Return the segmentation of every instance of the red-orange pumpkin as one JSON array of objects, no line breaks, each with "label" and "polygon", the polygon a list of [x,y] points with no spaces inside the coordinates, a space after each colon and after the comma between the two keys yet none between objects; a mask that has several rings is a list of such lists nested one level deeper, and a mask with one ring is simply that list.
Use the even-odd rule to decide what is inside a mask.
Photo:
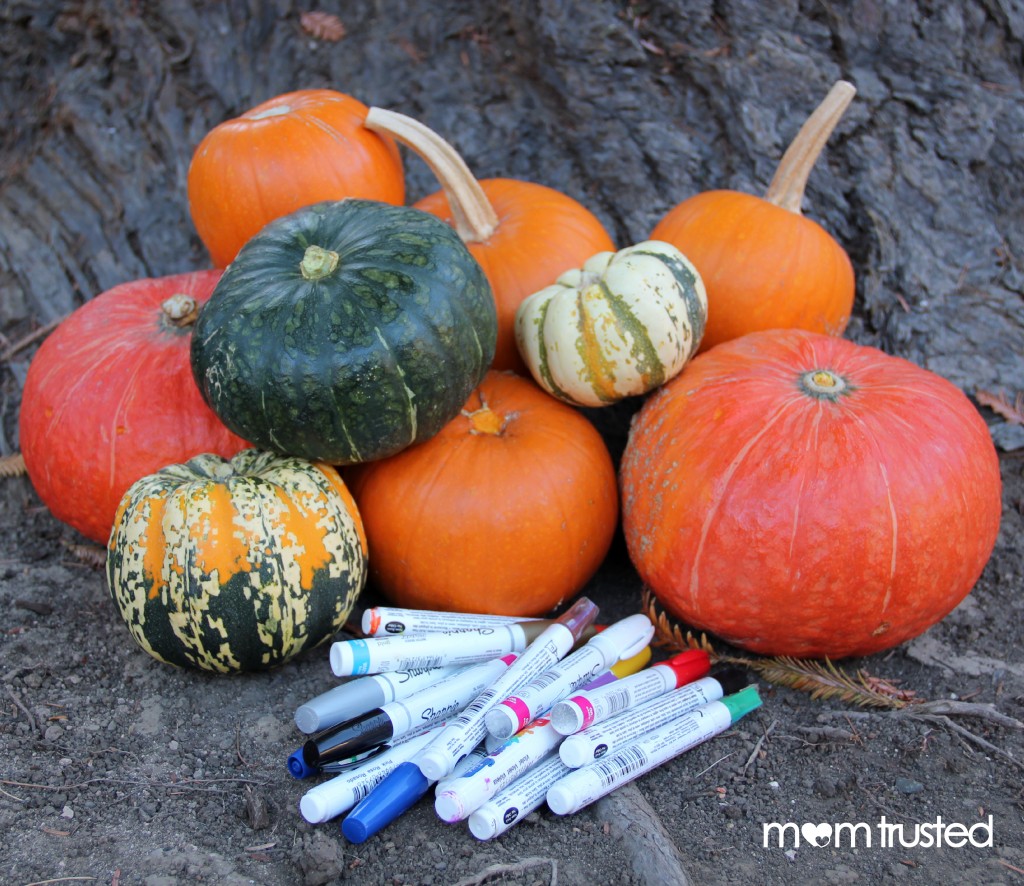
[{"label": "red-orange pumpkin", "polygon": [[353,196],[399,205],[405,200],[403,169],[395,142],[364,127],[368,107],[350,96],[327,89],[309,89],[279,95],[212,129],[197,146],[188,173],[188,196],[192,220],[216,267],[225,267],[248,240],[270,221],[308,205]]},{"label": "red-orange pumpkin", "polygon": [[94,541],[107,543],[121,497],[137,479],[203,452],[229,457],[249,445],[226,429],[201,398],[190,368],[190,332],[199,307],[206,302],[221,274],[217,271],[204,271],[125,283],[100,294],[71,313],[44,342],[29,365],[19,417],[19,440],[29,477],[44,504],[58,518]]},{"label": "red-orange pumpkin", "polygon": [[652,230],[651,239],[668,241],[682,251],[698,269],[708,292],[708,323],[701,344],[701,351],[753,331],[774,328],[798,328],[834,335],[842,335],[848,323],[855,295],[855,275],[847,252],[820,224],[800,214],[808,176],[826,140],[854,95],[853,85],[840,80],[810,118],[783,157],[764,198],[731,190],[716,190],[700,193],[676,205]]},{"label": "red-orange pumpkin", "polygon": [[493,368],[529,375],[515,342],[514,323],[516,310],[524,299],[554,282],[562,272],[581,266],[596,253],[615,250],[614,243],[598,218],[578,201],[552,188],[535,183],[505,178],[476,180],[455,150],[428,127],[406,116],[372,107],[367,118],[367,127],[394,137],[417,153],[428,164],[442,185],[442,189],[416,202],[415,207],[435,215],[454,227],[483,269],[494,293],[498,316],[498,337]]},{"label": "red-orange pumpkin", "polygon": [[609,548],[619,518],[615,470],[601,435],[578,411],[552,398],[532,382],[512,374],[491,371],[471,395],[460,414],[430,440],[381,461],[369,462],[346,470],[345,477],[356,500],[368,538],[371,581],[391,602],[406,607],[528,616],[544,615],[579,592],[599,567]]},{"label": "red-orange pumpkin", "polygon": [[949,613],[970,592],[993,550],[1002,511],[999,461],[985,423],[966,396],[950,382],[907,361],[843,339],[795,330],[775,330],[747,335],[702,354],[647,401],[633,423],[621,467],[623,525],[629,553],[642,578],[671,615],[741,647],[765,654],[836,658],[878,652],[917,635]]}]

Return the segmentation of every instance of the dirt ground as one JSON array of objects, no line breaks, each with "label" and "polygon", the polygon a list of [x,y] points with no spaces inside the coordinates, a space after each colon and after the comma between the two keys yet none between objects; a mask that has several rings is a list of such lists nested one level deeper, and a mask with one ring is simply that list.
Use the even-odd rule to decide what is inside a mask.
[{"label": "dirt ground", "polygon": [[[640,239],[675,201],[710,186],[762,191],[786,142],[835,78],[855,81],[859,92],[807,194],[812,213],[848,247],[858,275],[857,312],[848,334],[940,372],[967,391],[1024,391],[1024,177],[1024,13],[1018,3],[785,2],[565,3],[536,0],[503,11],[498,4],[371,2],[318,5],[342,18],[348,35],[336,44],[314,39],[300,27],[305,6],[286,2],[39,2],[0,7],[0,114],[0,456],[17,452],[17,409],[25,373],[41,330],[93,295],[127,279],[204,267],[207,260],[189,222],[183,184],[191,149],[210,126],[288,88],[332,85],[371,103],[420,116],[458,145],[477,174],[527,178],[562,188],[591,206],[622,244]],[[98,550],[46,512],[26,477],[0,478],[0,880],[6,883],[191,884],[454,884],[793,883],[1024,884],[1024,496],[1024,451],[1020,428],[980,405],[999,445],[1004,488],[1002,525],[993,555],[971,596],[925,635],[886,653],[843,663],[932,703],[897,712],[872,709],[759,681],[765,704],[734,728],[577,815],[561,818],[543,808],[491,843],[440,821],[426,800],[363,845],[347,843],[334,823],[310,826],[297,813],[307,784],[290,778],[284,761],[303,739],[291,720],[296,706],[335,684],[323,646],[267,674],[221,677],[169,668],[136,649],[108,596]],[[620,538],[587,592],[609,622],[639,609],[641,586]],[[764,846],[765,824],[866,824],[872,845]],[[904,837],[939,819],[977,829],[979,846],[880,845],[885,824],[902,823]],[[616,454],[624,440],[628,409],[593,416]],[[407,164],[412,199],[435,189],[425,168]]]}]

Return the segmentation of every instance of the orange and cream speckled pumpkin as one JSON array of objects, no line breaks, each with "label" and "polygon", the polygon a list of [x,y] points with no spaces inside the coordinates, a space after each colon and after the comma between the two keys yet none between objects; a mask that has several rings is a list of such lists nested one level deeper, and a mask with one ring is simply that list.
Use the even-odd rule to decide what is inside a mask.
[{"label": "orange and cream speckled pumpkin", "polygon": [[111,596],[138,644],[155,658],[168,663],[219,672],[265,670],[331,637],[343,626],[364,583],[367,564],[366,539],[355,503],[334,467],[248,448],[229,460],[208,453],[165,468],[134,483],[122,499],[108,546],[107,577]]}]

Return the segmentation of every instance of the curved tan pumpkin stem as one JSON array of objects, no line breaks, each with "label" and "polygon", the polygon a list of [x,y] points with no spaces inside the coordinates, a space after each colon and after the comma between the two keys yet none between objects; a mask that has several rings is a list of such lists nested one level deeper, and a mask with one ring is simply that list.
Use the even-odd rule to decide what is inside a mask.
[{"label": "curved tan pumpkin stem", "polygon": [[390,136],[420,156],[438,179],[448,199],[455,222],[456,231],[464,242],[470,243],[486,241],[498,227],[499,219],[479,184],[458,152],[435,132],[417,120],[401,114],[371,106],[365,122],[367,128]]},{"label": "curved tan pumpkin stem", "polygon": [[782,158],[765,195],[765,199],[782,208],[800,214],[804,192],[811,171],[832,132],[856,93],[855,87],[847,81],[840,81],[835,83],[824,100],[806,121]]}]

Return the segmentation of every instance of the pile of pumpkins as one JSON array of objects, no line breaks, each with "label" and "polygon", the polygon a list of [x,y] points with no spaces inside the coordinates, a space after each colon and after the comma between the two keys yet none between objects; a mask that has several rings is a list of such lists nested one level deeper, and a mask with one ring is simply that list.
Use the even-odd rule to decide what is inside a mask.
[{"label": "pile of pumpkins", "polygon": [[[833,658],[872,653],[913,637],[946,615],[972,588],[994,547],[1001,511],[1000,467],[985,424],[960,389],[922,368],[842,338],[854,299],[854,273],[845,251],[821,226],[800,214],[806,177],[854,91],[841,81],[811,116],[783,158],[765,198],[726,190],[699,193],[672,209],[645,240],[618,249],[598,218],[580,203],[547,186],[503,178],[477,181],[451,145],[420,122],[328,89],[283,94],[211,130],[194,153],[188,177],[189,211],[215,269],[124,283],[83,304],[45,341],[30,365],[20,416],[21,447],[33,486],[55,516],[106,547],[109,591],[136,642],[161,661],[223,673],[270,668],[336,634],[367,581],[398,606],[530,616],[550,614],[579,593],[604,560],[620,520],[631,561],[663,607],[687,624],[757,653]],[[581,407],[602,407],[630,396],[640,403],[619,468]],[[424,160],[442,184],[439,192],[406,207],[400,143]]]}]

